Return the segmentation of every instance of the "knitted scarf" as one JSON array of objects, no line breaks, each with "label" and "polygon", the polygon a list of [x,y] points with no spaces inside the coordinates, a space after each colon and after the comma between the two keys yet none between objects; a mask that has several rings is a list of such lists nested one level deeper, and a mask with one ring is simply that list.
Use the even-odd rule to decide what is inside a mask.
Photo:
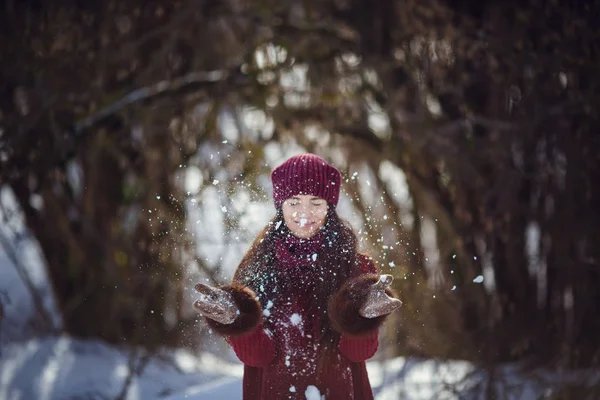
[{"label": "knitted scarf", "polygon": [[283,285],[283,289],[291,291],[293,293],[305,293],[314,290],[317,281],[324,272],[318,258],[325,245],[325,235],[321,229],[316,234],[307,239],[302,239],[289,234],[279,239],[275,243],[275,254],[280,280]]}]

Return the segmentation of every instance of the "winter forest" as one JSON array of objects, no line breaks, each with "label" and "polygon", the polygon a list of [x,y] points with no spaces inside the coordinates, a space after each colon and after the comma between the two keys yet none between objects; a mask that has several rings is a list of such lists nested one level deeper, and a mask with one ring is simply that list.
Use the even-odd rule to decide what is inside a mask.
[{"label": "winter forest", "polygon": [[[382,273],[394,276],[392,286],[403,304],[380,328],[378,353],[366,362],[375,400],[483,399],[600,399],[600,24],[600,3],[591,1],[309,0],[197,0],[5,1],[0,6],[0,399],[89,400],[242,399],[242,365],[226,342],[209,328],[192,305],[198,296],[193,287],[199,282],[214,286],[228,284],[252,241],[275,214],[269,173],[289,157],[306,151],[323,157],[343,173],[338,213],[356,232],[359,250],[370,255]],[[307,391],[306,400],[322,398]]]}]

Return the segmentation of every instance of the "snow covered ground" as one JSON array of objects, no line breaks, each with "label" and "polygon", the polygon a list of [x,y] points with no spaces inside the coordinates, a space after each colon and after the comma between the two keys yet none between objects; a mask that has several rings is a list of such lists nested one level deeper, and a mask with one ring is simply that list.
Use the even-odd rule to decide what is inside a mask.
[{"label": "snow covered ground", "polygon": [[[3,348],[0,360],[0,399],[36,399],[47,400],[70,399],[107,399],[148,400],[159,399],[170,400],[241,399],[241,386],[242,364],[230,364],[206,352],[197,357],[182,350],[170,351],[145,359],[143,354],[133,354],[129,351],[109,346],[101,342],[76,340],[65,337],[51,337],[11,344]],[[378,400],[405,399],[432,399],[443,398],[444,384],[453,384],[471,369],[467,364],[457,363],[437,367],[433,364],[409,362],[403,359],[397,359],[384,364],[369,362],[368,369]],[[401,380],[396,379],[401,375],[405,377]]]},{"label": "snow covered ground", "polygon": [[[162,351],[148,358],[143,354],[134,354],[129,350],[116,348],[97,341],[74,340],[67,337],[48,337],[9,344],[3,347],[0,359],[0,399],[13,400],[39,399],[44,400],[122,399],[127,400],[184,400],[241,399],[242,364],[228,362],[209,353],[195,355],[183,350]],[[512,400],[550,399],[557,384],[577,381],[573,376],[552,374],[543,371],[523,377],[514,366],[503,366],[494,372],[495,380],[491,381],[484,371],[474,369],[470,364],[456,361],[443,362],[398,358],[384,362],[372,361],[367,364],[376,400],[422,400],[481,399],[500,398]],[[496,392],[496,397],[485,396],[491,385]]]}]

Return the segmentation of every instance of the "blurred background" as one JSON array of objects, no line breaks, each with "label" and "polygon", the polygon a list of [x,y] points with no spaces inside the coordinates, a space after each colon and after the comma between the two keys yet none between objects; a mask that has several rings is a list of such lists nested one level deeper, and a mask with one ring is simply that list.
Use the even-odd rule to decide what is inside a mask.
[{"label": "blurred background", "polygon": [[[405,306],[382,329],[381,347],[369,369],[378,399],[571,399],[600,398],[600,186],[600,74],[600,6],[597,2],[547,1],[353,0],[226,0],[3,1],[0,9],[0,399],[165,399],[202,382],[211,384],[239,366],[223,341],[209,332],[192,308],[194,283],[226,284],[257,233],[274,214],[269,171],[291,155],[313,151],[338,167],[344,175],[339,213],[357,232],[362,250],[371,254],[384,273],[391,273]],[[202,387],[196,399],[223,398]],[[86,354],[101,355],[101,361],[81,361]]]}]

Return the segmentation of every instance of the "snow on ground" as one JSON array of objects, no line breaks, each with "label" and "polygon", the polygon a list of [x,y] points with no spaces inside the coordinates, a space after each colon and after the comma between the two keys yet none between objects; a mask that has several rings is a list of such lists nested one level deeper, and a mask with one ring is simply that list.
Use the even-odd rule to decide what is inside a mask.
[{"label": "snow on ground", "polygon": [[[132,355],[126,350],[121,350],[98,341],[77,340],[66,337],[50,337],[43,339],[16,343],[3,347],[0,359],[0,399],[38,399],[42,400],[85,399],[116,399],[123,392],[132,371],[139,371],[130,381],[125,400],[152,400],[156,399],[173,400],[241,399],[243,365],[228,363],[205,352],[199,358],[184,351],[165,351],[159,356],[152,357],[146,364],[140,364],[140,354],[132,361]],[[369,374],[378,400],[397,399],[401,389],[409,388],[412,394],[404,399],[438,399],[436,391],[443,382],[451,383],[462,377],[469,368],[467,364],[452,364],[443,371],[425,363],[412,363],[399,358],[386,363],[372,362],[368,364]],[[395,383],[401,371],[406,376],[401,385],[392,385],[388,375],[393,374]]]},{"label": "snow on ground", "polygon": [[[115,399],[127,389],[127,400],[163,399],[173,393],[184,392],[190,388],[204,387],[204,391],[209,391],[226,381],[238,382],[241,377],[223,375],[221,371],[209,367],[215,361],[193,357],[180,351],[163,352],[161,356],[155,356],[145,362],[141,354],[134,355],[127,350],[109,346],[99,341],[74,340],[67,337],[53,337],[14,344],[4,347],[0,359],[0,399],[38,399],[42,400],[75,399]],[[132,371],[137,371],[136,376],[131,377]],[[193,393],[202,393],[196,389]]]},{"label": "snow on ground", "polygon": [[[185,400],[242,399],[242,364],[227,362],[209,353],[198,356],[184,350],[164,350],[144,361],[141,354],[133,355],[129,350],[117,348],[98,341],[80,340],[59,336],[14,343],[3,347],[0,357],[0,399],[13,400],[39,399],[44,400],[120,399],[127,400]],[[456,361],[439,362],[434,360],[397,359],[368,362],[367,366],[376,400],[447,400],[462,399],[469,400],[488,399],[485,394],[490,384],[496,389],[497,397],[509,400],[528,400],[551,398],[555,384],[579,381],[582,375],[551,374],[547,370],[523,377],[514,366],[503,366],[494,371],[495,380],[491,382],[485,371],[475,369],[468,363]],[[597,373],[593,379],[598,382]]]}]

